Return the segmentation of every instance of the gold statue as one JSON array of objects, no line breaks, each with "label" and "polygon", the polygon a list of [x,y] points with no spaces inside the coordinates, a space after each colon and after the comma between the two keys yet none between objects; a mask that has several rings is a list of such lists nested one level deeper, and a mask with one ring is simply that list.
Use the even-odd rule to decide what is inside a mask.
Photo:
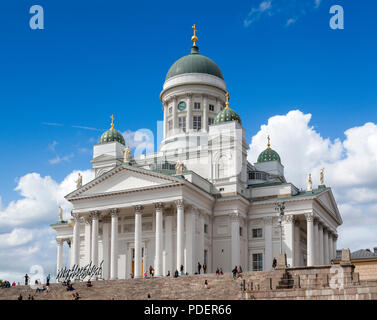
[{"label": "gold statue", "polygon": [[226,105],[225,109],[229,109],[229,103],[230,95],[228,91],[227,90],[225,97],[226,95],[226,100],[225,105]]},{"label": "gold statue", "polygon": [[268,140],[267,149],[270,149],[270,138],[269,134],[267,138]]},{"label": "gold statue", "polygon": [[111,126],[111,130],[115,129],[114,128],[114,117],[112,114],[110,118],[112,119]]},{"label": "gold statue", "polygon": [[192,27],[192,28],[194,32],[194,34],[191,39],[193,42],[193,46],[196,46],[196,41],[197,43],[198,39],[196,35],[197,30],[196,27],[195,23]]}]

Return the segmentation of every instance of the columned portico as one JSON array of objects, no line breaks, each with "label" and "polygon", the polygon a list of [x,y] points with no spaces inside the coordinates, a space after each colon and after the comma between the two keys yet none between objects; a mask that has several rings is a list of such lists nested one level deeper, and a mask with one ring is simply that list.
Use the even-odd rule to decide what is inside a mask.
[{"label": "columned portico", "polygon": [[98,264],[98,228],[99,230],[98,221],[100,212],[98,211],[93,211],[90,213],[92,220],[92,264],[97,266]]},{"label": "columned portico", "polygon": [[134,262],[134,267],[135,273],[133,277],[138,278],[142,277],[142,271],[141,267],[142,259],[142,250],[141,246],[142,230],[142,212],[144,208],[143,206],[139,205],[135,207],[135,235],[134,233],[135,238],[134,245],[135,249]]},{"label": "columned portico", "polygon": [[329,256],[328,235],[328,228],[326,227],[324,227],[323,231],[323,235],[324,253],[324,264],[328,264],[329,262]]},{"label": "columned portico", "polygon": [[332,233],[333,232],[329,231],[328,235],[328,239],[329,255],[329,261],[331,264],[331,260],[334,259],[333,252],[333,242],[332,238],[333,239]]},{"label": "columned portico", "polygon": [[307,223],[307,266],[313,266],[314,264],[314,249],[315,251],[314,242],[314,227],[313,223],[314,219],[314,215],[311,213],[309,213],[305,215]]},{"label": "columned portico", "polygon": [[160,203],[155,203],[155,207],[156,213],[155,212],[156,222],[155,243],[155,276],[163,276],[162,271],[162,262],[163,234],[163,203],[159,202]]},{"label": "columned portico", "polygon": [[56,239],[57,243],[57,274],[62,267],[63,259],[63,242],[65,242],[61,239]]},{"label": "columned portico", "polygon": [[77,213],[73,213],[72,215],[74,219],[73,234],[73,265],[75,265],[79,266],[80,260],[80,219],[79,221],[80,218],[78,214]]},{"label": "columned portico", "polygon": [[183,265],[184,259],[184,251],[183,253],[184,247],[184,205],[183,200],[178,200],[174,203],[176,203],[177,209],[177,256],[176,267],[178,271],[180,270],[180,266]]},{"label": "columned portico", "polygon": [[315,217],[313,222],[314,224],[314,239],[315,243],[314,254],[314,265],[318,265],[320,264],[319,260],[321,259],[319,257],[320,255],[318,243],[319,235],[319,220],[316,218]]},{"label": "columned portico", "polygon": [[110,277],[112,280],[117,279],[118,273],[118,217],[119,209],[115,208],[111,210],[111,248],[110,273]]},{"label": "columned portico", "polygon": [[295,219],[294,215],[286,215],[284,217],[285,237],[284,241],[285,247],[285,252],[287,255],[287,264],[292,267],[294,264],[295,259],[294,254],[294,223]]},{"label": "columned portico", "polygon": [[319,232],[318,233],[319,237],[318,238],[319,256],[319,261],[317,262],[321,265],[325,264],[324,263],[324,252],[323,235],[323,226],[321,222],[319,222],[318,227]]}]

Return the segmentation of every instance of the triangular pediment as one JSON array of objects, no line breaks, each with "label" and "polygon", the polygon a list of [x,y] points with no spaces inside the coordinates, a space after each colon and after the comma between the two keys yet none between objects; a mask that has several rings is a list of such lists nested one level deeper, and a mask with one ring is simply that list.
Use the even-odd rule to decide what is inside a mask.
[{"label": "triangular pediment", "polygon": [[181,184],[182,182],[177,178],[165,175],[144,169],[136,168],[129,166],[120,166],[115,168],[90,182],[79,189],[66,196],[68,200],[80,197],[84,197],[96,195],[111,194],[122,192],[142,190],[152,188],[165,187],[168,185]]},{"label": "triangular pediment", "polygon": [[327,209],[327,211],[331,213],[335,219],[339,221],[341,223],[342,221],[337,205],[332,193],[331,189],[327,189],[326,191],[318,195],[317,199],[321,204],[321,205]]}]

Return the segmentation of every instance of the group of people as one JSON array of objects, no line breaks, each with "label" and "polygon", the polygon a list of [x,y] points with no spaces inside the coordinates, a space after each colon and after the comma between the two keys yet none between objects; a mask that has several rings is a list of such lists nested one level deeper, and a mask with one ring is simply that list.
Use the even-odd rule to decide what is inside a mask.
[{"label": "group of people", "polygon": [[202,265],[201,266],[200,262],[198,262],[197,269],[197,274],[200,274],[201,273],[201,269],[203,269],[203,273],[206,274],[207,272],[207,265],[205,263]]},{"label": "group of people", "polygon": [[236,265],[235,268],[232,270],[233,278],[234,279],[242,277],[241,275],[242,273],[242,267],[240,266],[237,267]]},{"label": "group of people", "polygon": [[217,267],[216,271],[216,275],[219,276],[219,275],[223,275],[223,271],[222,268]]},{"label": "group of people", "polygon": [[9,281],[6,280],[2,282],[0,286],[2,288],[10,288],[12,286],[16,286],[16,284],[14,281],[11,285]]}]

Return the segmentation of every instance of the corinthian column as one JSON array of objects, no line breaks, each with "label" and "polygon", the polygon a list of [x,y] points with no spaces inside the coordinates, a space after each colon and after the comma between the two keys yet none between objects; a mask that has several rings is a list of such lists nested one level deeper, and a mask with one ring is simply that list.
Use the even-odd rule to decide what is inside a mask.
[{"label": "corinthian column", "polygon": [[314,226],[313,224],[314,216],[311,212],[310,214],[305,214],[305,215],[307,222],[307,266],[313,266],[314,264]]},{"label": "corinthian column", "polygon": [[72,213],[73,219],[74,217],[73,236],[73,264],[79,266],[80,260],[79,262],[80,256],[80,224],[79,217],[78,213]]},{"label": "corinthian column", "polygon": [[155,243],[155,275],[158,276],[162,276],[162,244],[163,222],[163,212],[162,214],[163,207],[163,203],[159,202],[161,203],[155,203],[156,215],[156,222]]},{"label": "corinthian column", "polygon": [[183,200],[178,200],[174,203],[176,203],[177,209],[177,268],[178,272],[180,270],[180,266],[183,265],[183,254],[184,246],[183,244],[184,240],[183,235],[184,237],[184,204]]},{"label": "corinthian column", "polygon": [[90,214],[90,215],[92,219],[92,264],[98,266],[98,225],[99,211],[92,211]]},{"label": "corinthian column", "polygon": [[139,205],[135,207],[135,242],[134,246],[135,246],[134,268],[135,272],[134,277],[138,278],[142,277],[141,263],[142,257],[141,247],[142,229],[142,214],[143,206]]},{"label": "corinthian column", "polygon": [[231,269],[232,269],[236,266],[240,266],[240,217],[238,212],[235,213],[231,214],[230,213],[231,227],[231,264],[232,262]]},{"label": "corinthian column", "polygon": [[63,255],[63,240],[59,239],[56,239],[57,243],[57,275],[58,273],[62,267]]},{"label": "corinthian column", "polygon": [[117,279],[118,271],[118,217],[119,209],[116,209],[116,208],[111,210],[111,250],[110,271],[110,277],[112,280]]},{"label": "corinthian column", "polygon": [[286,215],[284,217],[285,237],[284,241],[286,249],[285,252],[287,255],[287,262],[289,266],[293,267],[295,262],[294,256],[295,252],[294,245],[294,225],[295,217],[292,215]]}]

